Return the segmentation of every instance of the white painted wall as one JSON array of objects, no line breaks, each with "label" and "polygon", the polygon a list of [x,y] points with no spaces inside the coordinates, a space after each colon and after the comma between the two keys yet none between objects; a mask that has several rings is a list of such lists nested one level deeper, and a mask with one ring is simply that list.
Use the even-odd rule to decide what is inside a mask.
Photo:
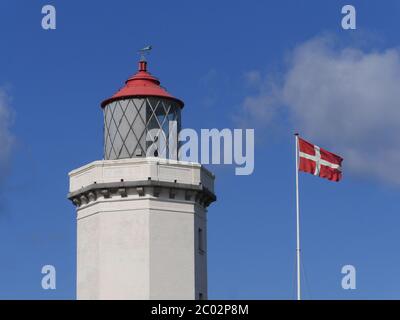
[{"label": "white painted wall", "polygon": [[[200,253],[198,249],[197,231],[200,226],[203,230],[204,240],[207,236],[206,223],[206,210],[192,199],[186,201],[184,190],[178,191],[174,199],[170,199],[168,189],[163,189],[158,197],[153,196],[151,188],[147,188],[145,195],[141,196],[134,190],[129,190],[127,198],[115,195],[107,199],[100,197],[95,201],[77,207],[77,299],[197,299],[200,291],[207,298],[207,252]],[[70,193],[95,183],[111,182],[145,180],[149,177],[153,180],[172,182],[176,179],[181,183],[202,184],[213,190],[213,175],[197,164],[175,162],[167,163],[160,159],[134,159],[99,161],[89,164],[70,173]],[[205,240],[204,248],[207,248]]]}]

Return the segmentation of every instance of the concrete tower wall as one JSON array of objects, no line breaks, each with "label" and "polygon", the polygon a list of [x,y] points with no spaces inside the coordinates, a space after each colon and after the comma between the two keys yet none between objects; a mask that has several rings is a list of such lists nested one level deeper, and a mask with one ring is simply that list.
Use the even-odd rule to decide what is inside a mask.
[{"label": "concrete tower wall", "polygon": [[192,299],[207,298],[207,236],[206,223],[207,207],[215,198],[213,191],[214,176],[198,164],[152,158],[98,161],[70,172],[70,198],[77,206],[78,243],[77,288],[78,299]]}]

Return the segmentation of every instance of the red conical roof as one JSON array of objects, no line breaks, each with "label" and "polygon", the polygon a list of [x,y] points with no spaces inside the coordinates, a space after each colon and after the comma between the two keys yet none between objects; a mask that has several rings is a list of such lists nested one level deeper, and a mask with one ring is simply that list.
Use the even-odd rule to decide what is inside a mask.
[{"label": "red conical roof", "polygon": [[160,81],[155,77],[150,74],[147,70],[147,61],[139,61],[139,68],[137,73],[131,77],[125,82],[125,86],[112,96],[112,97],[105,100],[101,103],[102,107],[116,100],[132,97],[145,97],[152,96],[172,99],[178,102],[182,108],[184,105],[183,101],[176,98],[169,93],[162,87],[160,85]]}]

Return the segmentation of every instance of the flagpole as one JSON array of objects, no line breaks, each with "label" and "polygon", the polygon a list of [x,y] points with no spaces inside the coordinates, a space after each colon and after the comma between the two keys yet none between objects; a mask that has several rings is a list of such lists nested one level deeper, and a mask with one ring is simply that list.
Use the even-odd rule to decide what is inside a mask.
[{"label": "flagpole", "polygon": [[295,134],[296,164],[296,232],[297,238],[296,236],[297,243],[296,247],[297,259],[297,300],[301,300],[300,272],[300,226],[299,193],[299,152],[298,133]]}]

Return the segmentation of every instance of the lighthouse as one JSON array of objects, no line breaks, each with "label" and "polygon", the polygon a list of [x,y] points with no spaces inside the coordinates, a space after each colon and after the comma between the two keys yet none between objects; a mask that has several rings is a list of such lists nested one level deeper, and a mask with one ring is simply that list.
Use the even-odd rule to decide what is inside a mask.
[{"label": "lighthouse", "polygon": [[178,156],[179,140],[177,134],[181,129],[181,115],[184,105],[183,101],[171,95],[149,71],[146,59],[142,56],[138,64],[138,71],[126,81],[124,86],[112,96],[101,103],[101,109],[104,115],[104,158],[90,163],[74,170],[69,173],[69,198],[76,207],[77,231],[77,299],[207,299],[207,208],[216,198],[214,192],[214,175],[199,163],[180,161]]}]

